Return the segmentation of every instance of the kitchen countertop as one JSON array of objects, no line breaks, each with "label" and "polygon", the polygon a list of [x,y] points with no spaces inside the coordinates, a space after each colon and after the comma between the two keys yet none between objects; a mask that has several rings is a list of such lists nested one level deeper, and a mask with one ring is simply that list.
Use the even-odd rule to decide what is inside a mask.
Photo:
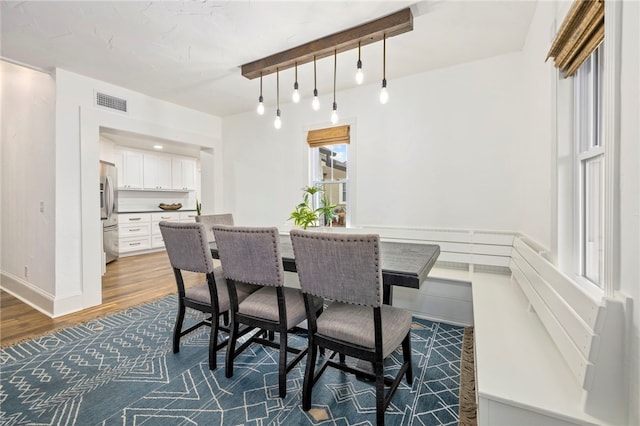
[{"label": "kitchen countertop", "polygon": [[181,212],[196,212],[195,208],[191,210],[190,209],[168,210],[164,210],[157,208],[159,209],[145,210],[121,211],[118,212],[118,214],[127,214],[148,213],[156,213],[160,212],[160,213]]}]

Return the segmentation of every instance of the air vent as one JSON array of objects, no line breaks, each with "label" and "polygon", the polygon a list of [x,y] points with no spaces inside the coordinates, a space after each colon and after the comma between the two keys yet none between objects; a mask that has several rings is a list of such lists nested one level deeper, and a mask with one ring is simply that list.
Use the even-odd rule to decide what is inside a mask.
[{"label": "air vent", "polygon": [[106,108],[123,112],[127,112],[127,101],[123,99],[119,98],[113,96],[98,92],[96,92],[96,105],[101,106]]}]

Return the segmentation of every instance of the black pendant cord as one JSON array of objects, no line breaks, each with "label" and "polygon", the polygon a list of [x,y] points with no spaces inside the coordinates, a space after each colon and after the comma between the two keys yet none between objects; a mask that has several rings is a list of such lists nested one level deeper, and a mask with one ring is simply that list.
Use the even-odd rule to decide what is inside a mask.
[{"label": "black pendant cord", "polygon": [[334,108],[335,110],[336,100],[336,80],[337,60],[337,50],[334,50],[334,67],[333,96],[333,100]]},{"label": "black pendant cord", "polygon": [[383,80],[386,84],[386,34],[384,34],[383,37]]},{"label": "black pendant cord", "polygon": [[316,61],[316,57],[314,54],[314,96],[317,96],[317,86]]}]

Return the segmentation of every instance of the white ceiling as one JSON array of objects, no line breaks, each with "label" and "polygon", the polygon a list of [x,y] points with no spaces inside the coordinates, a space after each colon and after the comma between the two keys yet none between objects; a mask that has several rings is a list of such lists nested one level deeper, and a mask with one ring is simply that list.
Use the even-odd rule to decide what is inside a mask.
[{"label": "white ceiling", "polygon": [[[535,1],[501,0],[440,0],[415,3],[403,1],[206,1],[66,1],[3,1],[1,5],[1,54],[4,59],[48,70],[60,68],[221,117],[255,109],[259,89],[259,80],[248,80],[239,74],[241,65],[411,6],[414,17],[414,30],[387,40],[387,79],[391,88],[393,78],[480,59],[522,49],[535,7]],[[381,80],[382,45],[378,43],[361,48],[366,84]],[[338,90],[353,88],[357,49],[338,55]],[[330,57],[318,61],[318,89],[322,95],[331,92],[333,62]],[[312,91],[312,63],[298,68],[301,93],[308,98]],[[293,83],[293,69],[280,74],[281,98],[288,101]],[[275,103],[275,75],[264,77],[264,95],[267,106]]]}]

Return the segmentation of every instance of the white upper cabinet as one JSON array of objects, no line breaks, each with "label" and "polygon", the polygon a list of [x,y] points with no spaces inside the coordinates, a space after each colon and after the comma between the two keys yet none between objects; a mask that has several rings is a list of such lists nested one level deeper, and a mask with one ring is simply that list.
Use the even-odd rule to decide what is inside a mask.
[{"label": "white upper cabinet", "polygon": [[164,190],[171,189],[171,173],[172,162],[170,157],[150,155],[145,154],[143,163],[144,175],[144,189],[159,190]]},{"label": "white upper cabinet", "polygon": [[178,190],[196,190],[196,161],[192,159],[182,158],[173,158],[171,167],[172,169],[172,188]]},{"label": "white upper cabinet", "polygon": [[131,151],[117,151],[115,156],[116,162],[118,182],[118,188],[133,189],[143,189],[143,157],[142,153]]},{"label": "white upper cabinet", "polygon": [[120,147],[115,149],[115,163],[117,168],[118,188],[124,190],[170,191],[179,192],[196,191],[196,172],[197,160],[193,158],[176,156],[175,155],[133,150],[126,148]]}]

